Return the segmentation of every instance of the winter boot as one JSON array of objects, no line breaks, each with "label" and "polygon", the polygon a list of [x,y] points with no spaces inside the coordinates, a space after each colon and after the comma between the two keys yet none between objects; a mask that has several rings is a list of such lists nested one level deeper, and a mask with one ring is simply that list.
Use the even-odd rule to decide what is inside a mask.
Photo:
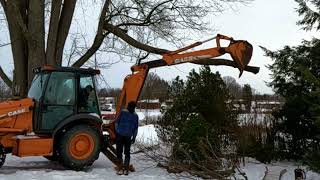
[{"label": "winter boot", "polygon": [[116,174],[119,175],[123,175],[124,174],[124,170],[122,169],[118,169]]},{"label": "winter boot", "polygon": [[123,175],[124,171],[123,169],[123,165],[122,162],[120,163],[119,164],[116,168],[116,172],[117,170],[116,174],[119,175]]},{"label": "winter boot", "polygon": [[129,173],[128,167],[125,167],[124,171],[124,175],[128,175]]}]

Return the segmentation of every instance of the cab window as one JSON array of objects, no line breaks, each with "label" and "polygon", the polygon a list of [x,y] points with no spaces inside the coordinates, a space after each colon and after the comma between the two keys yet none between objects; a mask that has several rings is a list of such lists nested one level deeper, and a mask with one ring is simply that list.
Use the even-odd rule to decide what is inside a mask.
[{"label": "cab window", "polygon": [[94,113],[95,113],[99,114],[99,110],[98,103],[95,90],[92,76],[81,75],[80,78],[79,96],[78,99],[79,112]]},{"label": "cab window", "polygon": [[74,105],[75,103],[75,79],[73,73],[65,72],[53,72],[51,75],[50,80],[48,84],[44,101],[45,104],[64,105]]}]

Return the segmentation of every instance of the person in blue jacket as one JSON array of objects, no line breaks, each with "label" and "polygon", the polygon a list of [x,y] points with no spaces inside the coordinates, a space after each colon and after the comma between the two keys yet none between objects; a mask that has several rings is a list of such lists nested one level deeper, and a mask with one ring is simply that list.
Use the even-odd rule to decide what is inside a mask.
[{"label": "person in blue jacket", "polygon": [[[127,104],[127,109],[123,109],[120,113],[116,122],[116,148],[117,158],[119,161],[121,165],[118,170],[117,174],[119,175],[123,174],[128,175],[129,170],[130,158],[130,151],[131,143],[132,145],[135,141],[137,135],[138,129],[138,116],[135,112],[136,104],[133,100]],[[123,156],[123,151],[124,149],[125,159],[123,163],[123,161],[122,154]]]}]

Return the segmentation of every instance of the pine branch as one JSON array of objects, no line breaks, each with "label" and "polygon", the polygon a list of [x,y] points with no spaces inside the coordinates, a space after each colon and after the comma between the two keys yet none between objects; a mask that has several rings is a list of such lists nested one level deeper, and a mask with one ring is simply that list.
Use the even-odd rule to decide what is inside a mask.
[{"label": "pine branch", "polygon": [[[297,10],[300,16],[303,16],[303,19],[297,22],[298,25],[302,25],[304,30],[308,30],[307,31],[311,30],[315,27],[318,31],[320,28],[320,16],[319,12],[313,11],[307,4],[305,0],[296,0],[297,4],[298,2],[299,7]],[[319,2],[313,1],[313,3],[319,10],[320,6]]]}]

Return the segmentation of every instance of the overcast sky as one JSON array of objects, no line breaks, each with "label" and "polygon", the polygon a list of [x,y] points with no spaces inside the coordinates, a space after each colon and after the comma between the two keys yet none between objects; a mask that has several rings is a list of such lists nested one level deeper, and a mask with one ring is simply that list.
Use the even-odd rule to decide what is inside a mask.
[{"label": "overcast sky", "polygon": [[[263,56],[263,52],[258,46],[260,45],[272,50],[276,50],[281,48],[285,45],[299,45],[302,39],[311,39],[312,35],[316,37],[315,33],[306,32],[296,25],[296,21],[300,19],[295,11],[297,5],[294,0],[256,0],[247,6],[238,6],[237,11],[229,10],[218,16],[212,16],[211,22],[217,30],[212,32],[212,36],[219,33],[231,36],[237,39],[244,39],[250,42],[254,46],[253,57],[249,65],[260,66],[260,72],[256,75],[246,72],[242,76],[239,80],[238,76],[239,74],[238,70],[230,67],[212,67],[212,71],[219,71],[224,76],[231,76],[237,79],[240,84],[248,83],[249,84],[260,93],[273,93],[272,89],[267,86],[265,82],[270,82],[270,77],[269,76],[270,72],[265,66],[273,62],[268,58]],[[129,68],[131,64],[121,63],[112,66],[109,70],[102,71],[111,87],[118,87],[122,85],[122,79],[130,72]],[[171,80],[178,75],[185,78],[193,67],[198,70],[199,66],[190,64],[184,64],[182,65],[153,69],[150,71],[156,73],[161,77],[167,80]],[[208,38],[205,35],[202,40]],[[206,47],[210,47],[210,43],[205,46]],[[215,45],[213,41],[211,46]]]},{"label": "overcast sky", "polygon": [[[248,41],[254,46],[253,57],[249,65],[260,67],[260,72],[256,75],[246,72],[238,79],[239,73],[237,69],[229,67],[212,67],[212,71],[219,71],[222,76],[231,76],[237,79],[240,84],[249,84],[260,93],[273,93],[271,88],[268,87],[265,82],[270,82],[270,72],[265,66],[272,63],[270,59],[263,56],[263,51],[257,46],[261,45],[271,50],[276,50],[281,48],[286,45],[298,45],[304,39],[310,40],[312,36],[319,36],[314,32],[305,32],[295,23],[300,19],[295,11],[297,5],[294,0],[256,0],[248,5],[239,5],[236,11],[230,9],[217,16],[210,16],[210,22],[216,30],[212,30],[212,37],[218,33],[231,36],[235,39],[243,39]],[[102,70],[102,73],[109,87],[121,87],[125,76],[130,73],[130,66],[134,64],[120,62],[113,65],[108,69]],[[177,76],[185,78],[193,68],[197,69],[201,66],[190,64],[177,65],[179,66],[164,67],[150,70],[166,80],[171,80]],[[0,48],[0,64],[7,73],[12,72],[13,66],[10,46]],[[98,16],[96,9],[91,13],[96,15],[87,15],[84,26],[88,30],[92,32],[96,32],[96,27]],[[9,42],[9,36],[5,29],[0,28],[0,42]],[[201,48],[210,48],[215,46],[215,42],[210,42]],[[76,14],[76,19],[83,21],[83,12],[79,12],[79,15]],[[205,33],[200,39],[194,38],[194,41],[207,39],[209,37]],[[171,49],[168,45],[160,48]]]}]

